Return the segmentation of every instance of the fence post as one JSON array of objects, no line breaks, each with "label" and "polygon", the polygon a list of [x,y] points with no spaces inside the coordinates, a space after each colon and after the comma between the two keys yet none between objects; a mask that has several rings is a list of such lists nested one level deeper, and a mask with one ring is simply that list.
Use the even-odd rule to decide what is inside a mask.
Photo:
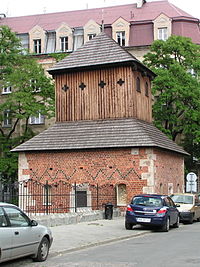
[{"label": "fence post", "polygon": [[97,185],[97,210],[99,210],[99,191],[98,182]]},{"label": "fence post", "polygon": [[48,204],[49,196],[49,192],[48,181],[47,179],[45,187],[45,191],[46,195],[45,193],[46,197],[45,200],[46,204],[45,202],[46,206],[45,204],[46,208],[46,213],[48,216],[48,208],[49,202]]},{"label": "fence post", "polygon": [[75,212],[77,212],[77,194],[76,181],[74,184],[75,200]]}]

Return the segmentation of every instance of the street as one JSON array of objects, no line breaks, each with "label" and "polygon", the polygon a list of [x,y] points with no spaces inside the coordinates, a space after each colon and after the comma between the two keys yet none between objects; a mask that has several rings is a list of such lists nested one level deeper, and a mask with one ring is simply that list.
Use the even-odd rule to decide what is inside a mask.
[{"label": "street", "polygon": [[33,261],[28,258],[2,264],[1,267],[15,267],[22,266],[26,267],[30,266],[37,267],[54,267],[52,266],[60,267],[64,266],[81,267],[110,267],[114,266],[119,267],[147,267],[145,266],[152,267],[180,267],[182,266],[187,267],[200,266],[200,223],[196,222],[193,225],[187,224],[185,225],[181,224],[179,229],[172,229],[167,233],[156,231],[150,231],[142,236],[132,237],[122,241],[116,241],[109,244],[101,245],[73,252],[60,254],[55,256],[50,255],[46,262],[40,263],[31,262]]}]

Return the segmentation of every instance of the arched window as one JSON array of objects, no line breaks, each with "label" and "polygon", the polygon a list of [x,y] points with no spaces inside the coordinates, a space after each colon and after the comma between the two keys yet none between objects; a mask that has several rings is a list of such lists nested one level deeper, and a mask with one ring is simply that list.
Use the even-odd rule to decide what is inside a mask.
[{"label": "arched window", "polygon": [[136,91],[141,92],[140,79],[138,76],[136,79]]},{"label": "arched window", "polygon": [[149,96],[149,86],[147,82],[145,84],[145,96]]},{"label": "arched window", "polygon": [[124,184],[119,184],[117,187],[117,205],[118,205],[121,206],[119,205],[123,206],[127,204],[127,194],[126,185]]}]

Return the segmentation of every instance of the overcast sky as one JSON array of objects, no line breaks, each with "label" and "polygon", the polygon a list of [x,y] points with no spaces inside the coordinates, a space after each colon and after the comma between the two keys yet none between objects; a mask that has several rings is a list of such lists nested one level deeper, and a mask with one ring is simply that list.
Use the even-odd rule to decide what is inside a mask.
[{"label": "overcast sky", "polygon": [[[26,0],[1,0],[0,7],[0,13],[4,13],[8,17],[38,14],[47,13],[67,11],[71,10],[75,10],[98,7],[109,6],[124,4],[128,4],[135,3],[137,0],[70,0],[55,0],[57,1],[49,0],[32,0],[34,1]],[[190,14],[197,18],[200,18],[200,0],[168,0],[173,4]],[[148,2],[153,1],[158,1],[156,0],[147,0]]]}]

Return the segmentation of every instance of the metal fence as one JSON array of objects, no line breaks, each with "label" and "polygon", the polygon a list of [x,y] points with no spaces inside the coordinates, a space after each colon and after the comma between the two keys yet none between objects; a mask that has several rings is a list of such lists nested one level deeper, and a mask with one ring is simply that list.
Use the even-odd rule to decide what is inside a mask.
[{"label": "metal fence", "polygon": [[62,213],[75,212],[89,210],[96,210],[103,209],[105,204],[109,202],[116,206],[116,192],[114,184],[95,184],[83,183],[79,184],[75,182],[71,183],[65,181],[61,181],[54,183],[49,183],[47,180],[46,183],[41,183],[34,180],[27,180],[29,181],[17,182],[13,184],[8,184],[1,186],[0,193],[0,201],[10,203],[17,205],[28,214],[47,214]]}]

